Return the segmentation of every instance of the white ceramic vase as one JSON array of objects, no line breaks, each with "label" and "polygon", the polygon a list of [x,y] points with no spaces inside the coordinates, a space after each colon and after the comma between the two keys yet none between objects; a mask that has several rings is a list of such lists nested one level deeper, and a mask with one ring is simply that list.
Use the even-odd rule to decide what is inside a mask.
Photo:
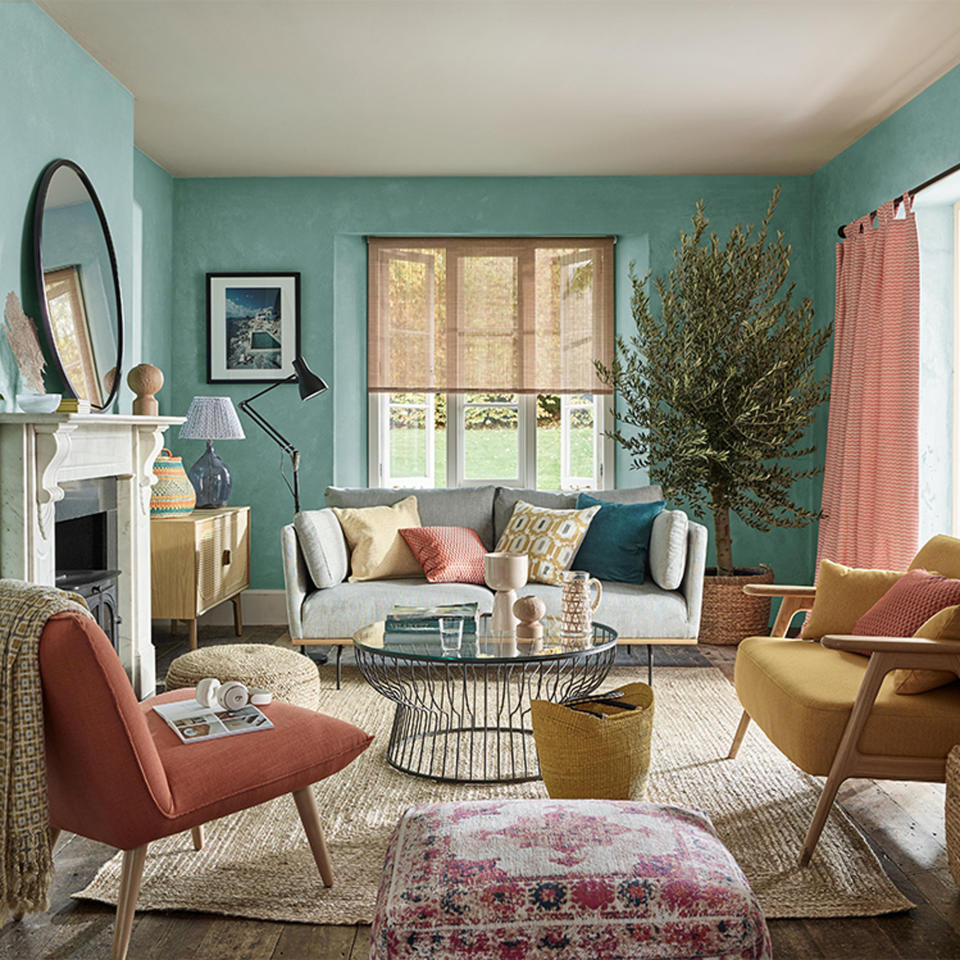
[{"label": "white ceramic vase", "polygon": [[502,552],[495,552],[484,555],[484,573],[487,586],[496,591],[491,622],[491,629],[494,634],[501,637],[514,636],[518,621],[513,612],[513,606],[517,598],[516,591],[526,586],[528,574],[528,555]]}]

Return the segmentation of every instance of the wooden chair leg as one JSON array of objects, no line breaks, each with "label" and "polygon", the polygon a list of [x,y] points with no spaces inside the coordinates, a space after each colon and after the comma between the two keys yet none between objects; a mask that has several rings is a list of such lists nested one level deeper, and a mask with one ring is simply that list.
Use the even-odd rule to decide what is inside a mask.
[{"label": "wooden chair leg", "polygon": [[204,844],[204,831],[203,824],[195,827],[191,828],[191,832],[193,844],[195,851],[198,851],[202,849]]},{"label": "wooden chair leg", "polygon": [[317,866],[325,886],[330,888],[333,884],[333,873],[329,855],[323,835],[318,813],[311,787],[307,787],[293,793],[293,797]]},{"label": "wooden chair leg", "polygon": [[801,866],[807,866],[813,853],[839,788],[845,779],[853,775],[859,740],[865,726],[886,673],[890,668],[889,657],[874,652],[870,659],[846,725],[812,821],[804,841],[799,860]]},{"label": "wooden chair leg", "polygon": [[728,759],[734,759],[737,755],[750,723],[751,719],[747,711],[743,712],[728,754]]},{"label": "wooden chair leg", "polygon": [[140,886],[145,858],[148,846],[146,845],[123,852],[120,892],[119,891],[111,960],[125,960],[133,924],[136,902]]}]

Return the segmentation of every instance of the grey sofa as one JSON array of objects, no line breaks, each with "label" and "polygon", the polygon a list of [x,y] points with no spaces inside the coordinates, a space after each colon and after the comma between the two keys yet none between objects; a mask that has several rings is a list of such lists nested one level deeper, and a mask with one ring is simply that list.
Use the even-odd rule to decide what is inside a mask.
[{"label": "grey sofa", "polygon": [[[341,649],[360,626],[383,619],[394,603],[427,605],[476,600],[482,613],[492,611],[493,593],[482,585],[453,583],[431,584],[422,578],[348,583],[344,578],[320,589],[311,579],[293,523],[282,528],[282,550],[289,632],[293,644],[337,646],[338,681]],[[415,494],[423,526],[472,526],[488,550],[493,550],[519,498],[542,507],[574,508],[577,494],[488,486],[454,489],[418,489],[326,488],[324,513],[329,513],[320,546],[333,580],[346,571],[347,550],[339,524],[329,507],[361,507],[391,504]],[[648,577],[641,585],[603,581],[603,597],[594,618],[614,628],[624,644],[695,643],[698,635],[708,531],[700,524],[689,522],[683,579],[678,590],[663,590]],[[599,499],[623,503],[652,502],[663,498],[659,486],[590,492]],[[560,587],[531,582],[521,592],[543,598],[549,615],[559,614]]]}]

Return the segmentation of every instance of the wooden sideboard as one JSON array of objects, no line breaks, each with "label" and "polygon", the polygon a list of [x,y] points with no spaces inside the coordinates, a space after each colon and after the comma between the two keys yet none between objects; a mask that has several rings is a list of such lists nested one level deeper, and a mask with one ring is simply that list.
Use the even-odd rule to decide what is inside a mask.
[{"label": "wooden sideboard", "polygon": [[250,507],[227,507],[197,511],[183,516],[155,518],[151,520],[151,578],[152,618],[182,620],[188,622],[190,649],[197,648],[197,618],[214,607],[229,600],[233,602],[235,631],[239,637],[242,632],[241,592],[249,587],[250,527]]}]

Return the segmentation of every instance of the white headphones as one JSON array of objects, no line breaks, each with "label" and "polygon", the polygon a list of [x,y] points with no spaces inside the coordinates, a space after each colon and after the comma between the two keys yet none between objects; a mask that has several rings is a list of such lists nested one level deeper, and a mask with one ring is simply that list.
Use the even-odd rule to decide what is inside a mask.
[{"label": "white headphones", "polygon": [[222,684],[217,678],[204,678],[196,686],[196,699],[201,705],[212,708],[218,706],[230,710],[237,710],[249,704],[261,706],[271,703],[272,699],[272,693],[262,689],[249,687],[238,681],[228,681]]}]

